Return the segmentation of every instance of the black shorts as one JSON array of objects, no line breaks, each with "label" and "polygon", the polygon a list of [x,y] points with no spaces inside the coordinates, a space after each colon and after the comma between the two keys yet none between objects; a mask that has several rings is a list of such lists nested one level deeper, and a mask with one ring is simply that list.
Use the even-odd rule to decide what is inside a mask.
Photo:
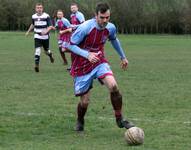
[{"label": "black shorts", "polygon": [[42,47],[43,47],[45,51],[48,51],[49,49],[49,39],[44,40],[42,39],[38,39],[36,38],[34,39],[35,43],[35,48]]}]

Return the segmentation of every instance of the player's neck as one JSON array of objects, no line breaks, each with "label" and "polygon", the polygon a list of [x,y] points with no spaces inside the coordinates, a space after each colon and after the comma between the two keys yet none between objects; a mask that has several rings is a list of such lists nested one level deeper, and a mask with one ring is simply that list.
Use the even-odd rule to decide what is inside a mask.
[{"label": "player's neck", "polygon": [[37,13],[37,16],[41,16],[43,13],[44,12],[40,13]]},{"label": "player's neck", "polygon": [[95,18],[96,24],[96,28],[99,30],[103,30],[107,27],[103,26],[105,27],[100,26],[96,20]]}]

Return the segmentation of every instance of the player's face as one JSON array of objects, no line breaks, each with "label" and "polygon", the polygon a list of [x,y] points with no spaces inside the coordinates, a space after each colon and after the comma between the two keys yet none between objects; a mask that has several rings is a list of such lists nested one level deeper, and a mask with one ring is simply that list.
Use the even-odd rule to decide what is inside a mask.
[{"label": "player's face", "polygon": [[37,14],[41,15],[43,11],[43,6],[41,5],[36,5],[35,9]]},{"label": "player's face", "polygon": [[110,17],[110,10],[108,10],[104,13],[97,12],[99,13],[97,14],[96,15],[96,20],[98,24],[102,29],[106,27],[109,21]]},{"label": "player's face", "polygon": [[76,5],[72,5],[71,8],[71,12],[74,13],[78,11],[78,7]]},{"label": "player's face", "polygon": [[59,11],[57,13],[57,18],[60,19],[63,17],[63,12]]}]

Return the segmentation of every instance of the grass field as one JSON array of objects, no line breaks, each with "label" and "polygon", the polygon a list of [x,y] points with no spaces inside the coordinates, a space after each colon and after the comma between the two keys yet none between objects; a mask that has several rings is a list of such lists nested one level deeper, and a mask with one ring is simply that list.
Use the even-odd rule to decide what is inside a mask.
[{"label": "grass field", "polygon": [[40,73],[35,73],[33,69],[33,40],[32,35],[26,38],[22,32],[1,32],[0,35],[0,133],[0,150],[127,150],[191,150],[191,40],[191,36],[151,35],[123,35],[119,36],[120,39],[129,59],[129,69],[124,72],[119,67],[119,58],[109,44],[106,45],[106,53],[111,65],[123,96],[124,105],[123,110],[126,117],[140,127],[144,129],[145,133],[145,143],[141,146],[128,146],[123,139],[125,129],[120,129],[116,126],[108,94],[107,89],[95,81],[91,97],[91,101],[86,118],[85,134],[76,134],[73,129],[75,124],[76,114],[76,106],[79,99],[73,96],[73,84],[72,79],[66,70],[66,66],[63,66],[57,49],[56,37],[52,33],[51,46],[56,60],[54,64],[50,64],[48,58],[42,53]]}]

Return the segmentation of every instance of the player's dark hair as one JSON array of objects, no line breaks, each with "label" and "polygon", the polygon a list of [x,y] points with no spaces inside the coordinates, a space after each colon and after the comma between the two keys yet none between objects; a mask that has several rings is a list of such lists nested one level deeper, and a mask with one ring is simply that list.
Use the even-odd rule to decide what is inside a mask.
[{"label": "player's dark hair", "polygon": [[105,13],[108,9],[109,11],[110,7],[108,3],[106,3],[100,2],[102,3],[98,3],[96,6],[96,14],[98,14],[98,12],[103,13]]},{"label": "player's dark hair", "polygon": [[64,11],[62,9],[58,9],[57,12],[58,14],[58,12],[62,12],[64,17]]},{"label": "player's dark hair", "polygon": [[71,6],[77,6],[78,8],[78,4],[76,3],[71,3]]},{"label": "player's dark hair", "polygon": [[41,3],[36,3],[35,7],[36,6],[41,6],[39,5],[43,6],[43,4]]},{"label": "player's dark hair", "polygon": [[62,9],[58,9],[57,12],[61,12],[64,13]]}]

